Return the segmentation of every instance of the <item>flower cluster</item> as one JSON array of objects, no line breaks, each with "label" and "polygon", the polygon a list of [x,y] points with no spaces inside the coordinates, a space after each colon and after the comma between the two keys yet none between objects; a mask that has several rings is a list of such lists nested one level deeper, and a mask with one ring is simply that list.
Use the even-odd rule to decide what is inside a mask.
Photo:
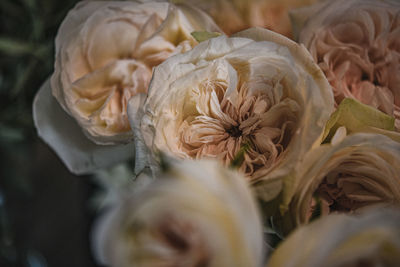
[{"label": "flower cluster", "polygon": [[[333,2],[252,0],[248,1],[83,1],[71,10],[60,27],[56,41],[55,71],[39,92],[34,103],[34,119],[40,135],[56,151],[72,172],[79,174],[102,170],[100,177],[107,189],[104,214],[99,218],[93,233],[93,244],[97,259],[103,264],[115,267],[136,266],[292,266],[356,266],[364,264],[394,266],[400,262],[399,208],[400,204],[400,82],[400,4],[389,0],[338,0]],[[134,157],[134,171],[106,171],[113,165],[126,162]],[[301,7],[290,12],[290,26],[288,8]]]}]

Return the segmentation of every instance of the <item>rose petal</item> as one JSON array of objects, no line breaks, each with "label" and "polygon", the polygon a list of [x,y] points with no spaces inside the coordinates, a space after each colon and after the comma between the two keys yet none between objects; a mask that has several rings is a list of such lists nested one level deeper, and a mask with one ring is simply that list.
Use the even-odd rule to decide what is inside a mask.
[{"label": "rose petal", "polygon": [[36,129],[37,128],[38,134],[57,154],[72,173],[79,175],[92,173],[99,169],[110,167],[120,162],[125,161],[133,157],[134,153],[134,144],[107,146],[96,145],[86,137],[74,119],[69,116],[60,106],[51,93],[50,82],[46,81],[39,90],[35,98],[33,105],[33,116]]}]

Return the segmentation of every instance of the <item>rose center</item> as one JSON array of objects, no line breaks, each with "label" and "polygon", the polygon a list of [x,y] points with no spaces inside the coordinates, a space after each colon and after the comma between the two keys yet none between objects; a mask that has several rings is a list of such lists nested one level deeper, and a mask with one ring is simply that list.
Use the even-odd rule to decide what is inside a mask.
[{"label": "rose center", "polygon": [[239,126],[232,126],[232,127],[226,130],[229,135],[236,138],[241,136],[242,135],[242,131],[239,128]]},{"label": "rose center", "polygon": [[368,74],[364,72],[363,72],[361,77],[361,81],[369,81],[375,85],[376,86],[381,86],[381,84],[378,80],[378,77],[375,75],[377,74],[373,75],[373,80],[371,81]]},{"label": "rose center", "polygon": [[353,195],[358,195],[360,191],[368,192],[364,187],[356,182],[351,182],[351,180],[357,178],[351,174],[338,172],[340,173],[331,173],[327,175],[319,186],[316,192],[321,198],[329,207],[330,211],[348,212],[353,211],[357,209],[366,205],[368,200],[364,201],[358,197],[358,198]]},{"label": "rose center", "polygon": [[175,260],[166,266],[178,266],[177,261],[185,261],[187,266],[209,266],[210,256],[207,246],[197,228],[188,221],[180,220],[168,215],[164,215],[165,218],[159,221],[158,230],[159,236],[168,249],[174,249]]}]

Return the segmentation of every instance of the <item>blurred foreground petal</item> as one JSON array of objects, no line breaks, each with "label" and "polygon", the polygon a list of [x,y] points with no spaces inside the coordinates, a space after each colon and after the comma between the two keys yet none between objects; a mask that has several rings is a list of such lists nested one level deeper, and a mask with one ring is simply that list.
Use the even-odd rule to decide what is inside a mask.
[{"label": "blurred foreground petal", "polygon": [[256,267],[262,265],[264,252],[262,228],[260,219],[256,205],[249,189],[240,173],[230,170],[213,161],[187,161],[172,163],[164,174],[137,194],[132,194],[130,198],[126,198],[117,206],[107,212],[99,222],[94,238],[94,246],[99,260],[112,267],[145,266],[209,266],[224,267],[241,266]]},{"label": "blurred foreground petal", "polygon": [[272,255],[268,264],[269,267],[318,267],[322,266],[329,267],[360,266],[379,266],[394,267],[399,266],[400,260],[400,210],[396,209],[383,209],[379,206],[373,209],[366,209],[362,214],[355,216],[351,216],[343,214],[334,214],[327,216],[308,225],[299,228],[282,243]]}]

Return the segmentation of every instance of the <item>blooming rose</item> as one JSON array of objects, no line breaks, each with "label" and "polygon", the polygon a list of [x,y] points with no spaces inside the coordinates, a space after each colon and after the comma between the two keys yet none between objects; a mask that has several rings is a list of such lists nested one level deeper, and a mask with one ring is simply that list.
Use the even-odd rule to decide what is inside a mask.
[{"label": "blooming rose", "polygon": [[333,144],[325,144],[307,154],[302,164],[297,170],[297,179],[292,188],[293,196],[286,199],[289,210],[287,215],[291,218],[293,226],[306,223],[318,212],[323,215],[333,212],[355,212],[364,207],[379,203],[387,205],[400,205],[400,144],[383,135],[359,133],[342,138],[333,138]]},{"label": "blooming rose", "polygon": [[[309,12],[306,8],[293,13],[294,20],[306,20],[305,24],[300,33],[299,41],[305,45],[326,75],[333,88],[336,102],[340,103],[346,97],[355,98],[366,104],[370,105],[396,118],[396,128],[400,129],[400,18],[400,2],[385,0],[380,1],[372,0],[339,0],[337,1],[327,1],[323,4],[319,4],[317,8],[311,7],[313,12]],[[307,18],[304,13],[309,14]]]},{"label": "blooming rose", "polygon": [[292,37],[292,30],[288,13],[290,9],[312,4],[318,0],[234,0],[175,0],[178,2],[190,2],[206,11],[223,30],[228,34],[232,34],[251,27],[264,27],[284,35],[288,37]]},{"label": "blooming rose", "polygon": [[255,202],[248,187],[239,173],[222,167],[214,161],[185,161],[172,164],[162,176],[142,191],[127,198],[118,206],[107,214],[100,223],[96,232],[96,246],[99,258],[105,264],[118,267],[139,266],[217,266],[260,266],[263,260],[263,241],[262,226]]},{"label": "blooming rose", "polygon": [[143,3],[135,1],[84,1],[77,4],[75,8],[70,11],[60,27],[56,40],[56,53],[55,70],[51,78],[51,85],[53,94],[64,109],[75,118],[90,139],[99,144],[111,144],[121,142],[127,142],[132,139],[132,135],[126,113],[127,101],[137,93],[146,92],[152,73],[152,68],[174,54],[188,50],[198,43],[189,33],[196,30],[216,31],[218,28],[209,17],[199,10],[183,6],[179,7],[165,2],[148,1]]},{"label": "blooming rose", "polygon": [[332,214],[314,222],[309,225],[300,227],[281,244],[272,254],[268,264],[269,267],[317,267],[324,266],[328,267],[361,266],[398,266],[400,259],[400,210],[384,209],[380,206],[373,209],[368,209],[358,216],[351,216],[343,214]]},{"label": "blooming rose", "polygon": [[[138,125],[136,135],[141,137],[148,148],[153,152],[153,156],[160,152],[180,158],[217,158],[230,165],[239,155],[243,158],[236,163],[251,181],[263,179],[272,172],[277,175],[285,174],[314,144],[319,144],[323,128],[333,108],[333,98],[327,81],[321,71],[314,63],[305,48],[280,35],[264,29],[251,29],[240,33],[235,38],[219,37],[203,42],[189,52],[170,58],[155,69],[147,98],[143,106],[143,115],[133,109],[128,113],[132,117],[133,125]],[[142,149],[139,145],[136,150],[143,155]]]}]

